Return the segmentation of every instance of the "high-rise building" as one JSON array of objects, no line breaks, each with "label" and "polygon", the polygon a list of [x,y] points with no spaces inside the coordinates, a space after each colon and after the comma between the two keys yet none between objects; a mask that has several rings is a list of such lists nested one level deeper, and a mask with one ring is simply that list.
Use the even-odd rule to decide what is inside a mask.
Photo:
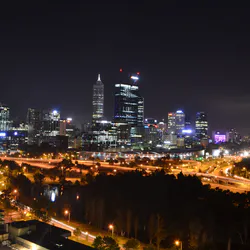
[{"label": "high-rise building", "polygon": [[92,105],[93,107],[92,122],[95,124],[97,120],[99,120],[103,119],[104,113],[104,85],[101,80],[100,75],[101,74],[98,74],[98,78],[96,83],[93,86],[93,98]]},{"label": "high-rise building", "polygon": [[189,116],[185,114],[185,130],[191,130],[192,128],[191,120]]},{"label": "high-rise building", "polygon": [[175,114],[174,112],[170,112],[172,113],[168,113],[168,133],[171,134],[175,134],[176,130]]},{"label": "high-rise building", "polygon": [[127,80],[115,85],[115,97],[114,118],[114,122],[117,127],[117,140],[119,144],[125,144],[129,143],[136,144],[143,141],[143,137],[144,129],[143,124],[144,126],[144,100],[139,91],[139,87],[137,83],[139,79],[139,72],[136,74],[131,74]]},{"label": "high-rise building", "polygon": [[207,114],[203,112],[199,112],[196,114],[195,129],[196,133],[196,137],[200,140],[204,139],[208,139],[208,125]]},{"label": "high-rise building", "polygon": [[183,111],[181,110],[177,110],[175,114],[175,121],[176,133],[178,134],[182,134],[182,130],[186,129],[185,128],[185,115]]},{"label": "high-rise building", "polygon": [[10,128],[10,123],[11,125],[10,118],[10,111],[9,107],[5,106],[7,105],[0,104],[0,131],[8,131]]},{"label": "high-rise building", "polygon": [[66,136],[66,130],[67,120],[65,119],[60,119],[60,120],[59,135],[62,136]]},{"label": "high-rise building", "polygon": [[41,112],[38,110],[31,108],[29,108],[27,113],[27,117],[26,122],[28,126],[28,144],[37,144],[38,142],[37,138],[38,139],[41,128]]},{"label": "high-rise building", "polygon": [[55,136],[59,134],[60,122],[60,112],[56,110],[46,110],[48,111],[43,111],[42,124],[42,131],[44,136]]},{"label": "high-rise building", "polygon": [[235,128],[231,128],[228,133],[228,141],[234,143],[240,143],[241,139],[241,136],[240,135]]},{"label": "high-rise building", "polygon": [[116,90],[115,93],[115,106],[114,119],[115,123],[127,123],[128,125],[135,126],[143,126],[144,118],[144,102],[143,98],[140,94],[138,85],[136,85],[128,83],[121,83],[115,85]]}]

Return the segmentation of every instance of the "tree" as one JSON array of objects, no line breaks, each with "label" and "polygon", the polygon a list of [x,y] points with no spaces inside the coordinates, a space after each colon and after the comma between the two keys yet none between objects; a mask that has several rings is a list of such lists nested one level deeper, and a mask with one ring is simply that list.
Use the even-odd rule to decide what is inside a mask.
[{"label": "tree", "polygon": [[124,244],[124,248],[128,250],[129,249],[139,249],[140,247],[140,242],[138,240],[134,239],[130,239]]},{"label": "tree", "polygon": [[94,241],[92,245],[95,249],[102,250],[120,250],[120,248],[118,244],[113,238],[108,236],[104,236],[103,239],[101,236],[97,236]]},{"label": "tree", "polygon": [[73,232],[74,235],[78,238],[81,234],[81,230],[78,228],[76,228]]},{"label": "tree", "polygon": [[134,223],[134,232],[135,238],[137,238],[138,230],[138,226],[139,222],[138,217],[136,217]]},{"label": "tree", "polygon": [[148,236],[150,244],[152,244],[152,240],[154,239],[156,231],[155,228],[156,230],[155,220],[155,216],[156,215],[152,214],[151,215],[148,222]]},{"label": "tree", "polygon": [[128,211],[127,209],[126,220],[126,225],[127,237],[130,237],[131,227],[132,214],[130,208]]},{"label": "tree", "polygon": [[66,181],[66,179],[64,175],[60,175],[59,177],[59,181],[60,185],[64,185]]},{"label": "tree", "polygon": [[38,172],[36,173],[35,173],[33,177],[34,177],[34,180],[36,184],[41,185],[42,185],[43,182],[45,177],[42,173]]},{"label": "tree", "polygon": [[160,248],[160,245],[161,241],[165,239],[166,237],[166,230],[164,228],[164,222],[162,217],[158,214],[157,215],[157,222],[156,235],[155,233],[156,238],[156,242],[157,250],[161,249]]},{"label": "tree", "polygon": [[52,180],[50,181],[55,181],[57,177],[55,175],[51,175],[48,177]]},{"label": "tree", "polygon": [[114,161],[113,158],[110,158],[109,163],[109,165],[114,165]]}]

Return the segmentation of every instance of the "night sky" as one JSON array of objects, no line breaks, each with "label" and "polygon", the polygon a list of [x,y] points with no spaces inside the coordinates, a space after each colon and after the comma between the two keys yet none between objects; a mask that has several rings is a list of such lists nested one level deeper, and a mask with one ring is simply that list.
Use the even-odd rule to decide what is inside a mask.
[{"label": "night sky", "polygon": [[[249,17],[250,9],[245,6],[237,9],[237,2],[223,1],[91,1],[53,1],[6,1],[1,3],[0,18],[0,73],[1,95],[0,100],[10,106],[12,118],[25,118],[28,107],[43,108],[59,108],[65,117],[72,116],[78,123],[91,119],[92,86],[100,71],[102,80],[105,85],[105,116],[112,120],[114,99],[113,95],[114,85],[120,81],[119,67],[129,72],[141,71],[140,90],[145,99],[145,117],[167,118],[167,112],[180,109],[192,116],[198,111],[208,111],[210,129],[215,129],[235,127],[244,133],[250,132],[250,69],[250,21]],[[167,4],[163,2],[178,2],[178,4]],[[208,6],[200,2],[208,2]]]}]

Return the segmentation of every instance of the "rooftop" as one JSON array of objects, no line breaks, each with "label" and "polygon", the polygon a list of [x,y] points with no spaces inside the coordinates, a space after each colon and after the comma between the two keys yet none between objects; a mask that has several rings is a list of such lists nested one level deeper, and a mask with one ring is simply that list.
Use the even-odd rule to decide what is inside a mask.
[{"label": "rooftop", "polygon": [[36,228],[34,233],[38,233],[41,236],[42,233],[50,232],[51,235],[53,235],[53,237],[58,237],[63,236],[67,237],[71,236],[71,232],[67,230],[54,226],[51,225],[37,220],[31,220],[27,221],[22,221],[12,222],[10,226],[15,227],[19,229],[22,228],[28,227],[34,225],[35,225]]},{"label": "rooftop", "polygon": [[24,221],[12,222],[11,227],[22,228],[28,227],[34,224],[36,229],[33,231],[20,236],[18,237],[30,242],[43,247],[47,249],[54,250],[58,249],[63,250],[67,250],[71,249],[78,250],[92,250],[94,249],[90,247],[73,241],[66,238],[67,237],[71,236],[71,232],[67,230],[59,228],[43,222],[41,222],[37,220],[32,220],[28,221]]},{"label": "rooftop", "polygon": [[31,242],[35,244],[51,250],[57,250],[55,249],[66,250],[72,249],[77,250],[92,250],[94,249],[90,247],[73,241],[65,238],[63,237],[55,237],[48,232],[33,232],[29,234],[20,237]]}]

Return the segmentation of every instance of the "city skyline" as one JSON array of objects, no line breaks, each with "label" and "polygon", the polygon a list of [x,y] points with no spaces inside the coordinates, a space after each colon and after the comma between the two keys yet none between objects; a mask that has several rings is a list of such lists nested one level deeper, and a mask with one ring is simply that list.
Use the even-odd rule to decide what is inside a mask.
[{"label": "city skyline", "polygon": [[247,69],[250,37],[245,31],[249,24],[248,9],[230,8],[230,2],[226,7],[221,4],[192,6],[186,4],[174,5],[163,3],[157,6],[145,3],[139,4],[81,4],[42,4],[34,3],[29,6],[4,4],[5,12],[1,17],[2,28],[1,53],[1,69],[0,80],[3,90],[0,100],[9,106],[11,116],[24,119],[28,108],[54,107],[71,116],[79,123],[91,119],[92,84],[96,81],[96,75],[100,72],[105,86],[105,115],[109,118],[113,118],[114,87],[120,80],[119,67],[129,72],[141,72],[140,92],[145,99],[145,117],[166,118],[169,111],[181,109],[193,117],[197,111],[208,112],[209,122],[212,130],[236,127],[242,134],[250,133],[250,120],[244,116],[250,107],[248,92],[249,73]]}]

